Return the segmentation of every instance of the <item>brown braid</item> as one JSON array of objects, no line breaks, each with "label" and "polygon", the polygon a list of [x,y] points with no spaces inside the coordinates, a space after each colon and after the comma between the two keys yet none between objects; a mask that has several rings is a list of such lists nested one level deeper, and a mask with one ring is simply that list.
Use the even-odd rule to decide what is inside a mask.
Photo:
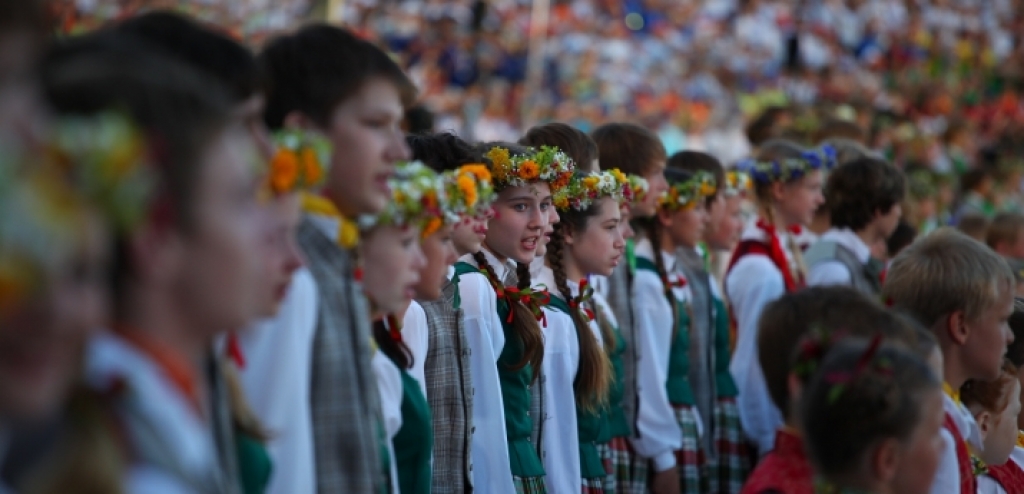
[{"label": "brown braid", "polygon": [[582,312],[582,307],[574,311],[571,306],[573,301],[579,302],[579,298],[574,298],[569,287],[564,267],[565,254],[563,224],[554,224],[554,230],[549,243],[546,259],[552,270],[557,288],[566,302],[570,304],[570,314],[578,336],[580,351],[580,361],[574,388],[577,405],[588,411],[595,410],[606,402],[609,383],[611,378],[610,361],[598,342]]},{"label": "brown braid", "polygon": [[[410,349],[401,339],[396,339],[392,337],[391,332],[384,319],[372,322],[372,330],[374,339],[381,351],[387,356],[401,369],[411,369],[414,363],[414,358]],[[393,319],[391,324],[401,324]],[[398,328],[400,335],[400,328]]]},{"label": "brown braid", "polygon": [[[509,367],[513,371],[521,369],[528,364],[532,366],[534,381],[540,374],[540,367],[542,363],[544,350],[543,345],[543,335],[539,324],[534,315],[528,307],[520,301],[510,301],[510,309],[513,313],[512,329],[523,345],[523,359]],[[496,289],[504,287],[503,283],[495,277],[495,273],[483,253],[478,251],[473,256],[479,267],[486,269],[485,273],[492,286]],[[517,272],[520,276],[518,281],[521,289],[523,282],[528,288],[530,282],[528,265],[526,268],[526,277],[522,276],[522,265],[518,265]]]},{"label": "brown braid", "polygon": [[618,347],[617,337],[614,328],[610,322],[608,316],[603,308],[594,302],[593,307],[593,311],[595,315],[595,319],[600,329],[606,354],[611,355]]}]

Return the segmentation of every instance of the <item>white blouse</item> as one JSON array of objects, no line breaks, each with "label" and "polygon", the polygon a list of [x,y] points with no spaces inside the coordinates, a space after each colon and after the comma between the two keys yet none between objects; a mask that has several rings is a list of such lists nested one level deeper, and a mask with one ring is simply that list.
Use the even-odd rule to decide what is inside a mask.
[{"label": "white blouse", "polygon": [[[578,492],[581,484],[581,474],[575,394],[573,384],[578,371],[580,351],[574,323],[570,315],[554,308],[544,307],[547,323],[542,329],[544,336],[544,359],[540,379],[543,389],[543,423],[541,427],[541,457],[545,470],[545,484],[549,493]],[[534,288],[544,284],[552,297],[562,298],[556,286],[552,269],[542,265],[532,279]]]},{"label": "white blouse", "polygon": [[[977,494],[1007,494],[1006,490],[993,477],[986,475],[977,476]],[[1013,462],[1020,468],[1024,468],[1024,448],[1017,446],[1013,450],[1008,461]]]},{"label": "white blouse", "polygon": [[266,494],[312,493],[316,491],[316,477],[314,455],[312,418],[310,406],[310,386],[312,362],[312,348],[317,318],[318,294],[314,278],[305,267],[293,273],[291,285],[277,315],[273,318],[258,322],[237,335],[246,361],[246,366],[239,370],[240,381],[253,411],[272,437],[266,448],[274,464]]},{"label": "white blouse", "polygon": [[408,369],[408,373],[419,383],[424,396],[426,396],[425,373],[425,362],[429,346],[429,327],[425,313],[421,305],[415,301],[412,301],[403,318],[402,335],[403,341],[409,350],[413,358],[412,368]]},{"label": "white blouse", "polygon": [[401,409],[403,397],[403,388],[401,371],[381,350],[376,350],[371,360],[371,364],[376,377],[376,381],[380,395],[383,423],[387,439],[386,444],[389,460],[392,493],[399,494],[399,487],[397,469],[397,463],[393,447],[393,439],[402,426],[402,416]]},{"label": "white blouse", "polygon": [[[468,273],[460,276],[458,284],[466,336],[470,352],[469,356],[473,390],[472,436],[471,449],[473,486],[476,491],[501,494],[514,494],[500,384],[498,374],[497,361],[504,347],[505,340],[501,319],[497,312],[497,300],[494,290],[483,273]],[[498,279],[502,280],[510,269],[515,269],[515,262],[501,263],[485,249],[481,250]],[[462,256],[459,261],[478,266],[472,255]]]},{"label": "white blouse", "polygon": [[[770,398],[758,357],[757,332],[759,319],[765,306],[784,295],[786,291],[783,275],[770,259],[763,255],[748,255],[738,260],[726,277],[725,288],[737,326],[737,338],[736,347],[730,363],[730,370],[738,389],[737,403],[743,430],[748,439],[755,444],[761,457],[773,449],[777,429],[783,425],[782,415]],[[742,240],[765,240],[765,235],[755,225],[749,224],[741,236]],[[779,238],[788,257],[790,255],[784,232]]]},{"label": "white blouse", "polygon": [[[941,432],[945,445],[930,493],[935,494],[954,494],[960,492],[960,479],[956,449],[955,437],[944,427]],[[983,445],[979,427],[972,414],[961,404],[956,403],[952,398],[943,394],[943,409],[952,419],[960,434],[971,447],[977,451],[982,451]]]},{"label": "white blouse", "polygon": [[[674,467],[676,463],[674,452],[682,446],[682,433],[667,395],[668,364],[673,332],[673,309],[665,297],[662,282],[658,275],[648,270],[638,269],[634,278],[632,303],[634,309],[637,338],[636,344],[640,346],[640,353],[646,357],[637,361],[637,390],[640,400],[637,422],[638,437],[631,438],[631,443],[638,454],[653,461],[655,470],[659,472]],[[655,259],[650,240],[642,239],[636,244],[636,256]],[[674,264],[674,256],[662,253],[668,269]]]}]

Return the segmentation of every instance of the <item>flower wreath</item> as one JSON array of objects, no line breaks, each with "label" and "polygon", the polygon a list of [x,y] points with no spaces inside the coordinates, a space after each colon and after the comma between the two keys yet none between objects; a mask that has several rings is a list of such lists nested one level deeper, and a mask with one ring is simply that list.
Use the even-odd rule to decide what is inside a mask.
[{"label": "flower wreath", "polygon": [[831,145],[824,145],[818,149],[803,152],[800,158],[789,158],[777,161],[769,161],[765,162],[748,159],[737,164],[737,169],[748,173],[754,182],[762,184],[777,182],[787,182],[804,176],[808,171],[819,170],[829,170],[837,166],[836,151]]},{"label": "flower wreath", "polygon": [[466,217],[476,217],[482,215],[494,201],[496,197],[492,181],[492,176],[486,165],[478,163],[464,165],[453,171],[445,172],[442,176],[446,193],[445,209],[448,216],[448,222],[455,223]]},{"label": "flower wreath", "polygon": [[273,195],[281,195],[301,190],[311,190],[317,188],[324,182],[331,153],[331,145],[327,139],[315,133],[294,129],[285,129],[274,134],[273,138],[277,150],[271,161],[266,186]]},{"label": "flower wreath", "polygon": [[388,182],[393,198],[379,215],[368,215],[360,218],[360,228],[364,230],[383,225],[406,227],[411,226],[420,229],[422,238],[428,237],[444,226],[444,222],[448,215],[443,206],[447,201],[442,177],[419,161],[413,161],[399,164],[394,175]]},{"label": "flower wreath", "polygon": [[688,180],[670,185],[668,190],[658,199],[659,207],[671,211],[687,210],[695,206],[700,199],[713,195],[717,189],[713,174],[701,171],[696,173]]},{"label": "flower wreath", "polygon": [[501,147],[494,147],[484,155],[491,161],[491,169],[495,186],[500,189],[510,187],[524,186],[532,182],[543,181],[549,184],[553,195],[568,185],[571,180],[575,166],[570,157],[555,147],[549,146],[541,146],[538,150],[534,150],[530,153],[519,156],[510,156],[509,150]]},{"label": "flower wreath", "polygon": [[611,197],[621,204],[628,197],[632,197],[632,191],[627,177],[618,170],[614,170],[585,174],[575,174],[567,186],[561,189],[554,197],[553,201],[556,208],[563,211],[571,210],[584,211],[590,207],[599,199],[606,197]]},{"label": "flower wreath", "polygon": [[643,202],[647,197],[649,190],[649,184],[646,179],[638,175],[628,174],[627,178],[631,192],[631,196],[629,200],[634,203]]},{"label": "flower wreath", "polygon": [[728,170],[725,174],[725,183],[722,191],[729,196],[736,196],[748,192],[752,187],[752,182],[749,174],[741,170],[733,169],[735,170]]},{"label": "flower wreath", "polygon": [[129,229],[138,224],[144,216],[147,204],[152,198],[155,188],[155,180],[149,167],[146,142],[141,132],[124,116],[114,113],[107,113],[92,117],[65,117],[54,123],[44,143],[44,149],[47,159],[56,166],[56,170],[65,173],[82,196],[99,208],[115,229],[122,231]]}]

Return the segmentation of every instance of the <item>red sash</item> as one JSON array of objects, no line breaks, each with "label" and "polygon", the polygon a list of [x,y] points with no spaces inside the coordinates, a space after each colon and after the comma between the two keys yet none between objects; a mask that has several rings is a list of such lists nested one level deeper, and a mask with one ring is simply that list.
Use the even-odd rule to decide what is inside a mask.
[{"label": "red sash", "polygon": [[1024,471],[1017,463],[1010,459],[1005,464],[988,467],[989,475],[999,483],[1007,493],[1024,493]]},{"label": "red sash", "polygon": [[944,427],[952,434],[955,444],[955,449],[960,479],[960,486],[961,494],[975,494],[977,489],[969,452],[965,441],[951,415],[947,412],[945,415]]},{"label": "red sash", "polygon": [[743,486],[740,494],[759,494],[767,492],[778,492],[788,494],[814,494],[813,471],[805,452],[802,438],[781,428],[776,435],[775,448],[760,461]]}]

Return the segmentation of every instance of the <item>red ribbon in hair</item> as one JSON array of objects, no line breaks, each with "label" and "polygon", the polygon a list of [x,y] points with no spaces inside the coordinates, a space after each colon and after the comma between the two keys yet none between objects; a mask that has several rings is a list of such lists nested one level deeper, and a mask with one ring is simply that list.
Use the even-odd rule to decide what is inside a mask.
[{"label": "red ribbon in hair", "polygon": [[[763,231],[768,238],[769,254],[769,258],[781,272],[784,279],[785,286],[787,291],[792,291],[797,289],[798,285],[794,279],[786,256],[774,227],[762,219],[758,219],[756,223],[756,227]],[[801,227],[797,226],[795,228],[799,229]]]},{"label": "red ribbon in hair", "polygon": [[583,306],[584,303],[592,299],[594,292],[593,287],[589,286],[588,280],[584,278],[578,283],[579,295],[568,303],[569,306],[575,309],[579,309],[588,320],[595,320],[595,315],[593,311]]},{"label": "red ribbon in hair", "polygon": [[[541,308],[550,302],[550,293],[546,290],[535,290],[531,288],[523,289],[516,287],[508,287],[504,289],[505,297],[511,305],[518,301],[527,307],[538,321],[546,327],[546,315]],[[515,311],[510,308],[506,323],[513,323]]]},{"label": "red ribbon in hair", "polygon": [[389,335],[392,340],[396,342],[402,342],[401,326],[398,321],[396,316],[393,314],[388,314],[385,318],[384,322],[388,329]]},{"label": "red ribbon in hair", "polygon": [[228,333],[225,348],[225,355],[232,360],[239,369],[245,369],[246,361],[236,333],[232,331]]}]

